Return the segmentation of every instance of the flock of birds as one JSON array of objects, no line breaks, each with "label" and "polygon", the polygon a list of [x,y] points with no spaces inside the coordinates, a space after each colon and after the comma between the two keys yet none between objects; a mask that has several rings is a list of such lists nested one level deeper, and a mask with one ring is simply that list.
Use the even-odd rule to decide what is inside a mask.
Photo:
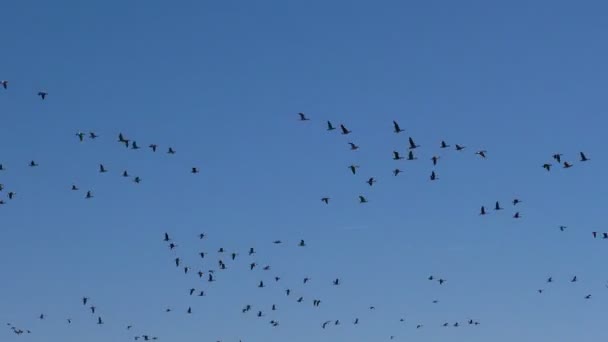
[{"label": "flock of birds", "polygon": [[[256,260],[257,250],[252,247],[242,253],[231,251],[223,247],[218,247],[204,251],[197,251],[197,262],[188,261],[182,256],[176,254],[182,250],[169,233],[165,233],[163,240],[167,245],[176,268],[186,276],[194,277],[196,286],[184,289],[184,294],[191,297],[205,297],[213,294],[212,284],[222,281],[223,272],[234,269],[239,272],[248,272],[259,278],[250,285],[261,289],[269,287],[276,291],[276,295],[292,298],[294,305],[306,304],[320,310],[322,303],[332,299],[320,298],[307,292],[303,287],[311,282],[311,277],[302,274],[300,289],[294,284],[284,284],[284,280],[278,275],[273,273],[274,268],[269,264]],[[275,328],[280,326],[281,308],[275,303],[269,303],[263,307],[244,302],[239,310],[242,315],[250,315]],[[407,140],[407,147],[405,151],[392,150],[392,160],[397,162],[402,160],[413,161],[419,160],[416,154],[421,147],[410,135]],[[327,329],[345,324],[358,325],[365,323],[361,316],[352,314],[348,317],[335,317],[319,321],[319,329]],[[89,311],[97,325],[104,325],[105,321],[87,296],[81,298],[82,305]],[[472,318],[466,318],[459,321],[435,323],[439,327],[479,326],[481,322]],[[136,341],[159,340],[157,336],[141,332],[135,333],[133,324],[124,324],[125,330],[133,331],[132,338]],[[132,150],[143,149],[136,141],[119,132],[116,142]],[[326,120],[328,132],[338,131],[344,136],[350,136],[353,132],[343,124],[336,125]],[[438,155],[433,155],[430,159],[432,167],[429,176],[430,181],[440,180],[436,169],[442,157]],[[9,322],[5,325],[17,336],[31,334],[32,330],[21,327]],[[75,132],[78,141],[93,140],[100,138],[97,132]],[[572,163],[562,159],[563,155],[558,152],[551,157],[565,169],[573,167]],[[132,176],[128,170],[121,170],[120,175],[138,184],[142,182],[141,176]],[[174,311],[189,315],[197,314],[196,305],[191,305]],[[336,277],[323,280],[329,286],[337,287],[342,285],[342,278]],[[16,199],[17,190],[4,191],[5,185],[0,182],[0,192],[5,192],[8,200]],[[430,275],[427,280],[443,285],[447,283],[447,279]],[[352,175],[359,175],[360,165],[352,164],[346,167]],[[483,149],[477,149],[473,154],[485,160],[489,153]],[[452,145],[443,140],[437,145],[440,150],[452,149]],[[99,163],[98,171],[101,175],[111,171],[104,163]],[[608,233],[592,232],[593,238],[608,239]],[[453,144],[453,151],[462,152],[468,148],[462,144]],[[374,175],[364,181],[370,188],[378,181]],[[399,134],[405,131],[393,120],[393,133]],[[358,202],[362,204],[370,202],[365,194],[358,194]],[[346,141],[351,151],[359,150],[360,146],[351,141]],[[500,201],[496,201],[493,208],[495,212],[505,210]],[[159,145],[151,143],[146,146],[153,153],[159,151]],[[292,245],[298,248],[307,248],[306,242],[302,239]],[[405,171],[401,168],[397,167],[392,170],[392,176],[398,176]],[[88,189],[84,195],[84,199],[92,199],[94,195],[93,190]],[[584,152],[579,152],[580,162],[586,162],[590,160]],[[303,113],[298,113],[299,120],[304,122],[312,120]],[[491,212],[482,204],[479,215],[484,216]],[[332,197],[326,195],[320,198],[324,204],[329,205]],[[552,170],[553,163],[547,162],[541,165],[548,172]],[[426,325],[422,322],[415,322],[411,326],[416,329],[421,329]],[[177,154],[175,148],[168,146],[165,151],[169,155]],[[44,101],[48,96],[47,91],[40,91],[37,95]],[[8,89],[9,81],[3,80],[0,84],[4,90]],[[522,201],[516,198],[511,201],[513,207],[517,207]],[[188,171],[193,174],[200,173],[199,168],[194,166]],[[80,191],[79,184],[71,184],[71,191]],[[36,161],[31,160],[28,165],[33,168],[40,166]],[[282,240],[275,240],[271,243],[276,246],[285,244]],[[164,307],[163,311],[168,314],[175,310],[171,307]],[[512,217],[518,219],[522,217],[519,211],[515,211]],[[38,316],[38,320],[47,320],[47,315],[43,313]],[[206,238],[206,234],[200,233],[197,238],[202,241]],[[398,322],[405,324],[407,319],[399,316]],[[7,167],[0,162],[0,171],[6,171]],[[376,306],[370,305],[365,310],[376,310]],[[72,324],[72,318],[65,318],[66,324]],[[546,284],[553,283],[553,277],[548,277]],[[578,277],[574,276],[569,282],[578,282]],[[587,293],[584,298],[590,300],[592,295]],[[5,199],[0,199],[0,205],[6,204]],[[397,335],[389,335],[388,339],[395,339]],[[544,293],[545,289],[537,289],[538,293]],[[560,230],[564,231],[568,227],[560,226]],[[437,304],[436,298],[432,303]]]}]

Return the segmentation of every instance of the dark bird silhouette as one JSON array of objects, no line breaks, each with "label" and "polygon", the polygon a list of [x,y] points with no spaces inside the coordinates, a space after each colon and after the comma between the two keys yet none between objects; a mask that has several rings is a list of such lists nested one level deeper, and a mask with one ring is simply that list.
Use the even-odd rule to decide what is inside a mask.
[{"label": "dark bird silhouette", "polygon": [[393,160],[400,160],[405,159],[402,156],[401,157],[398,151],[393,151]]},{"label": "dark bird silhouette", "polygon": [[494,210],[498,211],[499,210],[503,210],[502,206],[501,208],[499,202],[500,201],[496,201]]},{"label": "dark bird silhouette", "polygon": [[577,276],[574,276],[571,280],[571,282],[577,282],[578,278],[577,280]]},{"label": "dark bird silhouette", "polygon": [[127,170],[125,170],[124,172],[123,170],[122,176],[126,178],[127,177],[131,176],[129,175]]},{"label": "dark bird silhouette", "polygon": [[440,148],[447,148],[451,146],[452,145],[447,144],[446,142],[442,140],[440,146]]},{"label": "dark bird silhouette", "polygon": [[355,144],[351,142],[347,143],[350,145],[350,149],[354,151],[354,150],[358,150],[359,148],[360,147]]},{"label": "dark bird silhouette", "polygon": [[104,324],[102,318],[100,317],[98,317],[97,324],[100,325]]},{"label": "dark bird silhouette", "polygon": [[568,162],[566,160],[563,164],[563,168],[571,168],[572,166],[573,165]]},{"label": "dark bird silhouette", "polygon": [[322,324],[322,329],[325,329],[330,322],[331,324],[331,320],[329,321],[327,321]]},{"label": "dark bird silhouette", "polygon": [[99,172],[102,173],[106,173],[107,171],[107,170],[103,164],[99,164]]},{"label": "dark bird silhouette", "polygon": [[550,170],[552,166],[552,164],[548,163],[544,163],[542,167],[548,171],[550,171]]},{"label": "dark bird silhouette", "polygon": [[88,297],[83,297],[82,300],[83,305],[86,306],[89,299]]},{"label": "dark bird silhouette", "polygon": [[522,203],[522,201],[516,198],[512,200],[512,202],[514,206],[520,204],[518,203]]},{"label": "dark bird silhouette", "polygon": [[480,211],[480,215],[486,215],[486,211],[484,206],[482,206]]},{"label": "dark bird silhouette", "polygon": [[433,181],[434,181],[439,179],[435,172],[436,171],[432,171],[431,175],[430,176],[430,180]]},{"label": "dark bird silhouette", "polygon": [[467,146],[457,144],[456,143],[455,148],[457,151],[461,151],[467,148],[465,147]]},{"label": "dark bird silhouette", "polygon": [[123,143],[124,143],[127,148],[128,148],[129,144],[129,142],[130,140],[125,138],[123,134],[121,133],[119,133],[118,142]]},{"label": "dark bird silhouette", "polygon": [[305,247],[306,245],[304,240],[300,240],[299,244],[297,245],[300,247]]},{"label": "dark bird silhouette", "polygon": [[333,285],[338,286],[336,285],[340,285],[340,281],[338,277],[337,280],[336,278],[333,282]]},{"label": "dark bird silhouette", "polygon": [[190,306],[187,310],[187,314],[192,314],[192,310]]},{"label": "dark bird silhouette", "polygon": [[591,294],[589,294],[585,296],[585,299],[591,299]]},{"label": "dark bird silhouette", "polygon": [[438,156],[433,156],[431,159],[433,163],[434,166],[436,166],[438,162],[438,160],[441,158]]},{"label": "dark bird silhouette", "polygon": [[71,189],[74,191],[78,191],[79,189],[76,185],[72,185]]},{"label": "dark bird silhouette", "polygon": [[517,212],[513,215],[514,216],[512,217],[517,219],[521,217],[520,213],[518,212]]},{"label": "dark bird silhouette", "polygon": [[98,135],[94,132],[89,132],[89,137],[90,139],[94,139],[98,138]]},{"label": "dark bird silhouette", "polygon": [[166,241],[166,242],[171,240],[168,233],[165,232],[164,235],[164,241]]},{"label": "dark bird silhouette", "polygon": [[393,175],[396,176],[400,175],[399,174],[399,173],[403,172],[399,169],[394,169],[393,171]]},{"label": "dark bird silhouette", "polygon": [[136,176],[133,181],[136,183],[140,183],[141,182],[141,178],[137,176]]},{"label": "dark bird silhouette", "polygon": [[376,181],[374,177],[370,177],[366,182],[369,186],[373,186],[373,185]]},{"label": "dark bird silhouette", "polygon": [[195,167],[192,167],[191,169],[191,173],[195,174],[199,173],[199,169]]},{"label": "dark bird silhouette", "polygon": [[306,121],[310,120],[310,119],[306,117],[304,113],[298,113],[300,120],[301,121]]},{"label": "dark bird silhouette", "polygon": [[8,87],[8,83],[10,83],[6,80],[2,80],[1,82],[0,80],[0,83],[4,89],[7,89]]},{"label": "dark bird silhouette", "polygon": [[131,149],[136,150],[141,148],[137,145],[137,144],[135,140],[134,140],[131,145]]},{"label": "dark bird silhouette", "polygon": [[359,198],[359,203],[367,203],[368,201],[364,196],[360,195]]},{"label": "dark bird silhouette", "polygon": [[157,149],[157,145],[155,144],[151,144],[150,143],[149,148],[151,148],[153,152],[156,152]]},{"label": "dark bird silhouette", "polygon": [[328,131],[332,131],[336,129],[329,120],[328,122],[327,120],[327,129]]},{"label": "dark bird silhouette", "polygon": [[602,233],[602,238],[604,239],[608,239],[608,233]]},{"label": "dark bird silhouette", "polygon": [[566,226],[560,225],[562,226],[559,226],[560,231],[563,231],[561,232],[566,231],[564,230],[568,227]]},{"label": "dark bird silhouette", "polygon": [[404,131],[405,130],[401,129],[397,122],[393,120],[394,133],[399,133]]},{"label": "dark bird silhouette", "polygon": [[14,199],[15,195],[16,197],[16,192],[11,192],[13,191],[9,192],[8,193],[7,195],[9,199],[10,200]]},{"label": "dark bird silhouette", "polygon": [[416,160],[417,158],[416,156],[415,158],[413,151],[409,151],[408,153],[408,157],[407,160]]},{"label": "dark bird silhouette", "polygon": [[81,143],[84,139],[85,135],[86,134],[82,132],[78,132],[77,134],[76,132],[76,136],[80,139],[79,140]]},{"label": "dark bird silhouette", "polygon": [[417,145],[414,141],[412,137],[409,137],[408,140],[409,144],[409,148],[410,150],[420,147],[420,145]]},{"label": "dark bird silhouette", "polygon": [[33,159],[31,162],[30,160],[29,166],[32,167],[37,167],[38,165]]},{"label": "dark bird silhouette", "polygon": [[88,199],[92,198],[94,197],[91,191],[89,191],[91,190],[87,191],[85,198]]},{"label": "dark bird silhouette", "polygon": [[342,135],[346,135],[351,133],[353,132],[349,130],[342,124],[341,123],[340,127]]},{"label": "dark bird silhouette", "polygon": [[580,156],[580,161],[582,162],[589,161],[590,159],[586,157],[586,156],[583,152],[579,152]]},{"label": "dark bird silhouette", "polygon": [[46,100],[45,99],[48,95],[48,93],[44,91],[41,91],[36,94],[41,97],[42,100]]},{"label": "dark bird silhouette", "polygon": [[174,154],[176,153],[174,149],[171,147],[169,147],[167,153],[170,154]]},{"label": "dark bird silhouette", "polygon": [[350,169],[352,174],[354,175],[356,174],[356,170],[360,167],[357,165],[350,165],[349,168]]},{"label": "dark bird silhouette", "polygon": [[555,159],[558,163],[561,163],[561,156],[564,154],[557,153],[552,156],[554,160]]},{"label": "dark bird silhouette", "polygon": [[480,156],[481,157],[485,159],[486,157],[487,150],[486,152],[486,150],[483,150],[475,152],[475,154]]},{"label": "dark bird silhouette", "polygon": [[329,203],[330,198],[328,197],[324,197],[320,200],[327,204]]}]

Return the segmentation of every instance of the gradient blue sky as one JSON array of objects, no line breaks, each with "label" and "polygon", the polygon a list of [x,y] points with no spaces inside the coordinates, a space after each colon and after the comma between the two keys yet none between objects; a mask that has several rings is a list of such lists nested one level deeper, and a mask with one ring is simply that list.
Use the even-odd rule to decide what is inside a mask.
[{"label": "gradient blue sky", "polygon": [[[127,341],[137,332],[158,336],[165,341],[383,341],[393,334],[398,341],[604,341],[607,297],[605,259],[608,242],[592,239],[590,231],[605,231],[606,166],[603,138],[606,126],[608,4],[601,1],[307,1],[303,2],[271,1],[43,1],[27,0],[0,4],[0,78],[11,81],[7,91],[0,89],[0,162],[8,169],[0,174],[5,191],[17,191],[17,198],[0,208],[0,266],[0,321],[31,329],[35,334],[19,337],[2,327],[1,341]],[[174,269],[173,258],[178,254],[196,269],[217,266],[201,266],[196,254],[201,250],[213,253],[220,247],[242,253],[211,287]],[[540,166],[558,151],[573,163],[584,150],[593,161],[547,174]],[[145,145],[158,142],[163,153],[125,150],[116,140],[119,131]],[[406,150],[409,135],[421,145],[418,162],[391,161],[392,150]],[[107,324],[100,328],[79,302],[83,294],[91,297]],[[267,311],[274,302],[280,311],[261,320],[239,312],[246,303]],[[345,124],[354,132],[348,137],[324,131],[326,119]],[[323,299],[319,310],[282,295],[287,286],[308,300]],[[491,206],[500,199],[507,211],[478,217],[479,205]],[[480,327],[440,328],[442,322],[463,322],[470,317],[480,321]],[[440,140],[468,145],[466,152],[438,151]],[[247,271],[249,259],[274,267],[269,273]],[[441,180],[430,183],[431,155],[443,156],[436,170]],[[278,273],[282,283],[258,290],[255,284]],[[75,132],[94,130],[101,138],[78,143]],[[180,246],[170,253],[161,237],[167,230]],[[514,211],[508,201],[521,197],[521,220],[510,218]],[[207,298],[191,298],[186,294],[190,287],[207,288]],[[143,179],[139,185],[118,176],[124,168]],[[321,331],[321,322],[338,318],[345,324]],[[442,287],[425,279],[431,274],[448,279]],[[487,161],[472,155],[476,149],[488,149]],[[393,134],[391,120],[398,120],[405,132]],[[346,166],[361,164],[360,175],[352,176]],[[296,112],[305,112],[313,120],[299,123]],[[83,190],[93,189],[96,198],[85,202]],[[250,246],[259,250],[254,260],[244,255]],[[371,175],[379,180],[372,189],[363,182]],[[43,88],[50,94],[44,103],[35,94]],[[111,170],[107,175],[96,172],[101,161]],[[358,152],[348,151],[348,140],[362,146]],[[397,178],[390,173],[397,165],[406,171]],[[360,193],[370,200],[364,207],[356,203]],[[73,181],[83,189],[78,194],[68,190]],[[313,278],[309,287],[300,285],[304,275]],[[282,324],[276,329],[266,323],[275,317]],[[328,207],[319,202],[324,195],[333,198]],[[338,289],[330,284],[337,276],[344,282]],[[164,153],[168,145],[178,150],[173,157]],[[209,234],[207,241],[197,241],[199,231]],[[357,328],[348,323],[357,316],[362,322]],[[191,166],[201,167],[198,175],[188,174]],[[37,168],[26,167],[32,158],[41,165]],[[300,238],[307,240],[307,248],[296,247]],[[273,246],[274,239],[287,241],[284,246]],[[556,280],[550,287],[544,283],[549,275]],[[49,317],[43,321],[35,319],[42,311]],[[169,315],[162,312],[168,305],[176,311]],[[133,333],[126,332],[125,325],[134,324]],[[190,304],[195,314],[184,314]]]}]

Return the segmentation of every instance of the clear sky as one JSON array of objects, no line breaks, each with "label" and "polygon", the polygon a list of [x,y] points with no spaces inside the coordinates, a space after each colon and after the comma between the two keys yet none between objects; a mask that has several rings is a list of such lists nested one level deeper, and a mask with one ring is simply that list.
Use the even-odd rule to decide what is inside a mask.
[{"label": "clear sky", "polygon": [[[605,206],[608,189],[604,143],[608,87],[607,4],[601,1],[225,1],[23,1],[4,2],[0,7],[0,79],[9,80],[8,90],[0,89],[0,178],[5,205],[0,207],[0,307],[0,341],[127,341],[144,332],[165,341],[383,341],[394,335],[396,341],[605,341],[608,294],[605,262],[608,240],[592,239],[591,231],[606,232]],[[235,263],[223,256],[229,270],[219,271],[213,285],[184,274],[172,264],[177,255],[195,271],[216,268],[219,248],[240,253]],[[393,149],[405,154],[409,135],[419,144],[416,161],[391,161]],[[559,151],[575,167],[547,172],[540,167]],[[82,296],[89,296],[106,323],[102,327],[80,302]],[[347,136],[326,131],[325,120],[345,124],[353,133]],[[119,131],[138,142],[142,150],[128,150],[116,141]],[[499,199],[506,210],[479,217],[480,205],[489,208]],[[17,337],[4,325],[7,321],[34,333]],[[75,133],[95,131],[100,138],[79,143]],[[270,271],[247,270],[251,261],[273,266]],[[171,252],[162,238],[166,231],[179,246]],[[123,169],[142,179],[140,185],[120,176]],[[192,287],[208,292],[203,298],[187,295]],[[321,329],[323,321],[337,319],[343,324]],[[392,120],[397,120],[405,132],[392,133]],[[585,151],[591,161],[578,163],[578,151]],[[355,177],[346,168],[353,163],[361,166]],[[444,285],[426,279],[431,275],[448,280]],[[151,142],[160,145],[156,155],[146,148]],[[364,181],[373,175],[378,181],[371,189]],[[458,322],[465,326],[442,328],[443,322]],[[299,122],[297,112],[305,112],[311,121]],[[462,153],[453,150],[455,142],[468,146]],[[253,305],[253,313],[240,314],[245,304]],[[35,95],[42,89],[50,95],[43,101]],[[453,146],[447,150],[438,149],[442,139]],[[390,172],[397,166],[405,172],[394,178]],[[432,155],[442,156],[435,168],[430,161]],[[321,308],[312,308],[312,299],[322,299]],[[429,181],[430,171],[435,170],[440,180]],[[515,208],[509,202],[516,197],[524,201]],[[86,190],[93,190],[94,199],[84,200]],[[18,193],[13,201],[6,198],[8,190]],[[485,161],[473,153],[488,150]],[[259,252],[251,258],[246,253],[251,246]],[[358,204],[358,195],[365,195],[369,203]],[[210,253],[203,261],[196,254],[202,250]],[[173,156],[165,152],[170,145],[178,152]],[[337,287],[330,283],[338,276],[343,283]],[[200,174],[189,173],[192,166],[200,167]],[[100,175],[99,162],[110,170]],[[468,327],[468,318],[482,323]],[[350,152],[350,141],[361,147]],[[27,167],[33,158],[40,166]],[[328,206],[319,199],[332,197]],[[267,288],[255,287],[263,279]],[[267,316],[255,318],[258,309]],[[520,220],[510,217],[520,210]]]}]

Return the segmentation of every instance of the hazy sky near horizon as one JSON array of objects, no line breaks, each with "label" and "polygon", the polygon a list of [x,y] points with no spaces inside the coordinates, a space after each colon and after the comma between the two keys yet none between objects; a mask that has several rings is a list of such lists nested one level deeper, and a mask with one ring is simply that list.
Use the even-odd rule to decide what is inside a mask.
[{"label": "hazy sky near horizon", "polygon": [[[24,1],[0,4],[0,80],[9,80],[8,90],[0,89],[0,178],[5,205],[0,206],[0,269],[0,341],[128,341],[138,334],[157,336],[163,341],[384,341],[395,335],[395,341],[604,341],[608,294],[605,261],[608,240],[592,239],[591,231],[605,232],[607,181],[604,139],[607,122],[608,3],[600,1],[306,1],[95,1]],[[195,271],[216,268],[219,256],[228,264],[212,285],[173,266],[178,256]],[[419,145],[416,161],[391,161],[393,149],[406,155],[410,135]],[[106,323],[101,327],[80,300],[87,295]],[[353,130],[348,136],[326,131],[326,119]],[[134,151],[116,142],[120,131],[143,147]],[[480,217],[480,205],[490,209],[498,199],[506,210]],[[550,158],[558,152],[575,166],[565,171]],[[75,133],[95,131],[100,138],[79,143]],[[17,337],[4,324],[8,322],[34,333]],[[221,247],[240,254],[234,262],[216,252]],[[162,237],[167,231],[179,246],[171,252]],[[143,180],[140,185],[120,176],[124,169]],[[272,265],[271,271],[249,271],[248,264]],[[187,295],[191,287],[207,291],[203,298]],[[343,324],[321,329],[323,321],[338,319]],[[393,134],[392,120],[397,120],[405,132]],[[447,279],[444,285],[426,279],[431,275]],[[585,151],[591,160],[580,164],[578,152]],[[461,327],[441,328],[443,322],[460,322]],[[312,120],[300,123],[297,112],[304,112]],[[549,174],[540,166],[547,161],[555,165]],[[476,150],[488,150],[487,160],[474,155]],[[361,165],[354,177],[347,168],[350,164]],[[240,310],[248,303],[255,312],[243,315]],[[429,160],[434,154],[442,157],[435,168]],[[146,148],[151,142],[160,145],[156,154]],[[43,89],[50,95],[43,101],[35,95]],[[322,299],[321,308],[312,308],[311,299]],[[439,141],[446,140],[452,148],[441,151]],[[355,142],[361,149],[350,152],[347,142]],[[462,153],[453,149],[455,143],[468,146]],[[364,181],[373,176],[378,182],[371,188]],[[397,166],[405,172],[395,178],[391,172]],[[524,201],[515,208],[509,203],[516,197]],[[13,201],[5,198],[10,190],[18,193]],[[358,195],[364,195],[370,202],[359,205]],[[255,256],[246,255],[250,246],[258,250]],[[280,327],[270,327],[271,318],[280,321]],[[440,180],[428,180],[434,169]],[[110,172],[98,173],[101,162]],[[482,323],[468,327],[468,318]],[[95,198],[83,199],[89,189]],[[208,251],[204,261],[196,254]],[[169,145],[178,153],[167,155]],[[331,286],[338,276],[343,284]],[[331,197],[329,206],[319,199]],[[300,294],[306,303],[294,302]],[[255,318],[258,309],[267,316]],[[261,279],[267,288],[256,288]]]}]

